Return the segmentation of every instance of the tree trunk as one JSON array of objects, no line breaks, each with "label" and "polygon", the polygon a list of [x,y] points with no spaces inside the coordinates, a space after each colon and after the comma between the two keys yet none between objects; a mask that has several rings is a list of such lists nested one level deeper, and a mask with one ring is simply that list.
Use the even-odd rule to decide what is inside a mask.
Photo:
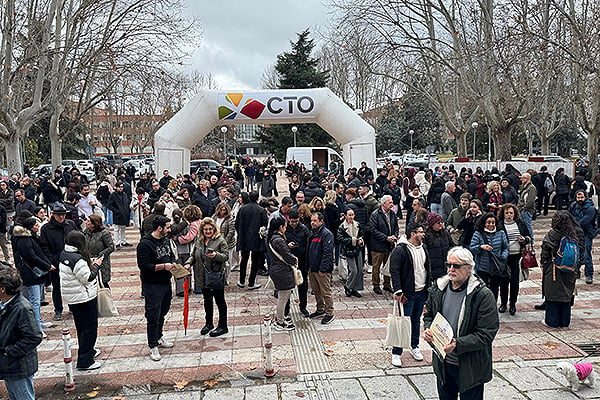
[{"label": "tree trunk", "polygon": [[454,136],[456,141],[457,153],[458,157],[461,158],[466,158],[467,156],[466,132],[461,131],[459,132],[454,132]]},{"label": "tree trunk", "polygon": [[19,172],[19,173],[23,173],[23,162],[21,148],[21,137],[23,136],[18,133],[5,140],[5,149],[7,165],[7,169],[11,174]]},{"label": "tree trunk", "polygon": [[60,113],[55,112],[51,117],[50,121],[49,132],[51,147],[51,160],[54,171],[62,163],[62,141],[60,137],[60,129],[59,125],[60,117]]},{"label": "tree trunk", "polygon": [[550,154],[550,141],[547,135],[543,133],[539,135],[541,146],[541,154],[546,155]]},{"label": "tree trunk", "polygon": [[598,126],[590,132],[588,132],[588,154],[587,154],[591,171],[592,171],[592,177],[598,173],[598,142],[600,135],[600,127]]},{"label": "tree trunk", "polygon": [[511,160],[511,128],[499,128],[494,134],[494,145],[495,155],[494,159],[497,160],[506,161]]}]

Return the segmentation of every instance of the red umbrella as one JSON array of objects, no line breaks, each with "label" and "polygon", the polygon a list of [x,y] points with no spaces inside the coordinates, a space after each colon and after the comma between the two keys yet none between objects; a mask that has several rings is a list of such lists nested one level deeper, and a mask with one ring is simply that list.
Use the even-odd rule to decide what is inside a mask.
[{"label": "red umbrella", "polygon": [[184,286],[183,284],[184,291],[184,295],[183,316],[184,334],[187,335],[188,320],[189,310],[189,277],[186,277],[184,281]]}]

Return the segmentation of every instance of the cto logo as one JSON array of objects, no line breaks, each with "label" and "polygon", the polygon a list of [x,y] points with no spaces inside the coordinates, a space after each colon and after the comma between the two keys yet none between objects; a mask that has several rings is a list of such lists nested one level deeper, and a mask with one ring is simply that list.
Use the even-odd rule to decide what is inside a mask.
[{"label": "cto logo", "polygon": [[304,114],[310,113],[315,107],[314,100],[308,96],[303,96],[299,97],[295,96],[287,96],[281,97],[275,96],[268,99],[267,104],[267,108],[269,112],[276,115],[280,114],[286,110],[288,114],[293,114],[297,111]]}]

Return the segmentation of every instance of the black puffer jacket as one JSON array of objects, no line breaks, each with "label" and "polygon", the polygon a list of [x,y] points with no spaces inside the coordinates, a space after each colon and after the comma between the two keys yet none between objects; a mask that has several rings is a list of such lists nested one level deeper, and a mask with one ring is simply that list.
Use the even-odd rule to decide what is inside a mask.
[{"label": "black puffer jacket", "polygon": [[37,267],[48,272],[52,266],[50,262],[42,250],[38,240],[31,231],[21,226],[16,225],[13,231],[13,251],[15,262],[15,267],[19,270],[24,286],[32,286],[42,284],[46,281],[46,276],[36,278],[32,272],[34,267]]},{"label": "black puffer jacket", "polygon": [[18,294],[0,311],[0,380],[4,380],[8,379],[13,380],[22,379],[32,375],[38,370],[38,360],[36,348],[42,342],[42,335],[30,304],[22,295]]},{"label": "black puffer jacket", "polygon": [[454,246],[454,243],[448,231],[444,229],[435,232],[433,229],[428,229],[424,238],[424,243],[426,246],[429,253],[429,257],[431,268],[431,279],[435,280],[447,274],[447,270],[445,264],[448,250]]},{"label": "black puffer jacket", "polygon": [[[492,293],[477,276],[471,274],[466,288],[467,293],[462,305],[458,322],[459,330],[455,333],[456,345],[455,352],[458,357],[459,379],[459,389],[461,393],[480,384],[488,382],[492,379],[492,343],[499,329],[499,321],[495,298]],[[439,279],[430,288],[423,318],[424,324],[424,329],[429,329],[436,314],[442,310],[445,294],[450,283],[448,276]],[[446,381],[444,362],[434,355],[432,360],[435,374],[442,382]]]},{"label": "black puffer jacket", "polygon": [[347,209],[352,209],[355,214],[355,219],[361,226],[365,232],[370,232],[369,221],[369,215],[364,201],[360,198],[355,198],[347,203]]},{"label": "black puffer jacket", "polygon": [[275,232],[271,238],[267,247],[267,250],[271,260],[271,264],[269,268],[269,275],[274,285],[276,290],[287,290],[292,289],[296,286],[292,268],[292,265],[296,265],[298,260],[292,253],[286,242],[286,240],[280,233]]},{"label": "black puffer jacket", "polygon": [[64,249],[66,233],[76,229],[75,223],[69,220],[65,220],[64,223],[59,223],[52,217],[49,222],[42,226],[40,234],[40,244],[44,253],[49,259],[54,266],[58,268],[60,260],[60,255]]}]

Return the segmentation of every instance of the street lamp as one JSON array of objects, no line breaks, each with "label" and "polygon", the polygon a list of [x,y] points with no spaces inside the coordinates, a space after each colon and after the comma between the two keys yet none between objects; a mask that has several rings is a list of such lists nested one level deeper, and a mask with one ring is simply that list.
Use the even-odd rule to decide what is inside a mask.
[{"label": "street lamp", "polygon": [[412,130],[409,130],[410,138],[410,151],[412,155],[413,152],[413,140],[414,130],[410,129]]},{"label": "street lamp", "polygon": [[476,121],[472,123],[473,133],[474,137],[473,138],[473,160],[477,159],[476,158],[476,152],[475,154],[476,148],[476,135],[479,124]]},{"label": "street lamp", "polygon": [[293,126],[292,125],[291,130],[294,136],[294,147],[297,147],[296,136],[298,130],[297,126]]},{"label": "street lamp", "polygon": [[223,145],[224,157],[227,158],[226,147],[226,134],[228,130],[227,126],[223,126],[221,127],[221,131],[223,134]]}]

